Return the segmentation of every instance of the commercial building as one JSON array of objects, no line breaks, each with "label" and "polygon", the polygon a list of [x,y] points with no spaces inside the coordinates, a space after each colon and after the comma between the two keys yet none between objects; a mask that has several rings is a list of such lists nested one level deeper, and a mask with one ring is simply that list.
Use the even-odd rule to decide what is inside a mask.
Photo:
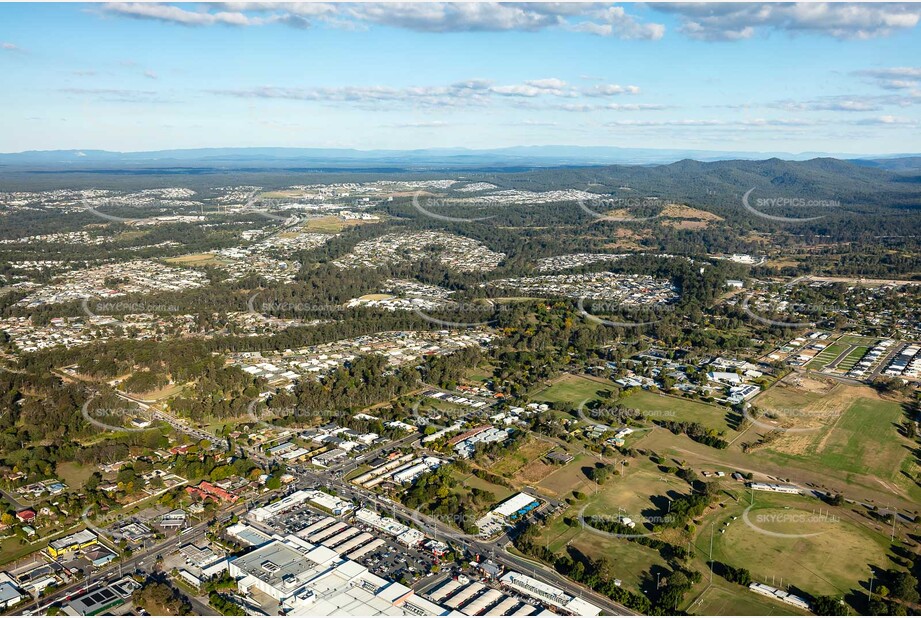
[{"label": "commercial building", "polygon": [[226,531],[227,535],[241,542],[246,546],[256,546],[261,545],[271,540],[271,537],[259,530],[253,527],[243,523],[238,523],[227,528]]},{"label": "commercial building", "polygon": [[396,537],[406,532],[409,528],[392,518],[386,517],[382,517],[375,512],[364,508],[357,511],[355,515],[357,521],[389,535]]},{"label": "commercial building", "polygon": [[11,582],[3,581],[0,584],[0,609],[5,609],[13,606],[21,602],[23,598],[19,589],[14,586]]},{"label": "commercial building", "polygon": [[312,545],[295,536],[290,536],[282,540],[274,540],[244,555],[230,561],[229,574],[237,579],[240,592],[249,596],[255,589],[268,596],[278,603],[280,611],[288,615],[335,615],[358,616],[381,615],[446,615],[449,610],[416,595],[410,588],[372,574],[364,566],[344,558],[329,548]]},{"label": "commercial building", "polygon": [[176,528],[183,527],[186,523],[187,519],[187,515],[185,511],[181,509],[176,509],[160,516],[159,521],[159,525],[164,528]]},{"label": "commercial building", "polygon": [[492,513],[511,520],[515,520],[537,508],[540,503],[536,498],[525,493],[519,493],[502,503],[492,511]]},{"label": "commercial building", "polygon": [[314,505],[319,506],[336,515],[341,515],[352,511],[355,507],[352,503],[318,490],[299,490],[277,501],[250,511],[248,517],[257,522],[263,522],[284,512],[294,508],[308,501]]},{"label": "commercial building", "polygon": [[602,609],[581,599],[569,595],[561,589],[517,572],[511,571],[501,577],[500,582],[508,587],[523,593],[535,599],[579,616],[596,616],[600,614]]},{"label": "commercial building", "polygon": [[97,543],[98,539],[97,535],[89,530],[84,530],[61,538],[51,542],[48,547],[48,554],[53,558],[57,558],[66,553],[83,549]]},{"label": "commercial building", "polygon": [[63,614],[71,616],[94,616],[103,614],[125,603],[140,585],[129,577],[125,577],[109,585],[92,590],[69,601],[63,608]]},{"label": "commercial building", "polygon": [[235,503],[240,497],[229,492],[206,481],[202,481],[197,487],[187,487],[186,490],[191,496],[200,498],[201,500],[210,499],[221,502]]}]

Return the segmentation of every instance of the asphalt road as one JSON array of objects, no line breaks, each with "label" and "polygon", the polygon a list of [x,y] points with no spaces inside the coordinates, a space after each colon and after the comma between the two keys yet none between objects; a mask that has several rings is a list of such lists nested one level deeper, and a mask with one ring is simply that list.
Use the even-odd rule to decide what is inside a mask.
[{"label": "asphalt road", "polygon": [[495,562],[560,588],[572,596],[587,600],[612,615],[621,615],[630,616],[636,613],[604,596],[599,594],[568,579],[546,566],[510,553],[503,547],[509,540],[504,536],[497,541],[489,543],[466,538],[451,527],[392,501],[384,502],[369,492],[352,487],[350,492],[360,495],[367,500],[376,504],[383,510],[396,513],[411,521],[420,521],[437,532],[442,539],[446,539],[472,553],[491,557]]}]

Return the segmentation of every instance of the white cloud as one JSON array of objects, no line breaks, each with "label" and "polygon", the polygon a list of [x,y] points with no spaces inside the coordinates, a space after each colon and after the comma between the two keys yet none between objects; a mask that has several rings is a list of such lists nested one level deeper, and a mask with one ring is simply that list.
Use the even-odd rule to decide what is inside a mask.
[{"label": "white cloud", "polygon": [[112,13],[139,19],[147,19],[190,26],[205,26],[219,24],[238,26],[258,25],[265,23],[264,19],[251,17],[239,11],[220,11],[216,12],[200,11],[191,11],[175,6],[167,4],[141,3],[129,3],[118,2],[105,4],[105,10]]},{"label": "white cloud", "polygon": [[681,32],[694,39],[713,41],[733,41],[750,38],[760,31],[781,31],[789,33],[812,32],[840,39],[868,39],[888,36],[896,32],[914,28],[921,19],[921,5],[894,3],[843,3],[809,2],[789,3],[656,3],[649,5],[654,9],[679,15],[682,21]]},{"label": "white cloud", "polygon": [[567,83],[565,81],[555,78],[548,78],[546,79],[530,80],[526,82],[527,84],[537,88],[552,90],[561,90],[567,87]]},{"label": "white cloud", "polygon": [[549,98],[576,98],[579,93],[562,80],[554,78],[527,81],[520,84],[495,85],[489,80],[475,79],[457,82],[444,86],[416,86],[399,88],[384,86],[353,86],[300,88],[268,86],[253,88],[216,90],[217,94],[246,98],[281,99],[326,102],[346,102],[355,103],[394,102],[434,106],[454,107],[475,104],[482,104],[495,97],[528,99]]},{"label": "white cloud", "polygon": [[799,127],[816,126],[824,123],[823,121],[794,119],[752,119],[734,120],[712,119],[671,119],[667,120],[616,120],[605,123],[609,126],[628,127],[722,127],[730,128],[739,127]]},{"label": "white cloud", "polygon": [[663,25],[654,23],[646,24],[641,23],[626,13],[622,7],[616,6],[611,6],[588,13],[588,20],[569,25],[569,29],[580,32],[585,32],[601,36],[615,36],[619,38],[631,40],[632,39],[659,40],[664,36],[665,29]]},{"label": "white cloud", "polygon": [[859,125],[894,126],[918,126],[919,122],[917,120],[890,115],[881,115],[881,116],[870,118],[865,118],[855,121],[855,124]]},{"label": "white cloud", "polygon": [[888,90],[901,90],[921,88],[921,67],[894,67],[890,68],[870,69],[855,71],[854,74],[864,76],[870,78],[870,81],[879,87]]},{"label": "white cloud", "polygon": [[881,109],[880,97],[870,96],[832,96],[802,101],[786,100],[774,102],[768,106],[791,111],[833,111],[856,112],[875,111]]},{"label": "white cloud", "polygon": [[493,31],[509,31],[513,30],[534,31],[563,24],[562,16],[522,6],[506,3],[437,3],[373,3],[348,5],[346,12],[354,18],[378,24],[426,32]]},{"label": "white cloud", "polygon": [[150,70],[145,70],[143,75],[147,78],[152,79],[158,79],[158,76],[154,71]]},{"label": "white cloud", "polygon": [[885,95],[835,95],[800,101],[792,100],[781,100],[768,104],[769,107],[791,111],[821,111],[860,112],[879,111],[888,106],[907,107],[921,103],[921,90],[910,90],[899,94]]},{"label": "white cloud", "polygon": [[157,92],[148,90],[139,90],[108,88],[88,88],[71,87],[67,88],[60,88],[57,92],[78,96],[89,97],[104,101],[124,103],[158,103],[167,102]]},{"label": "white cloud", "polygon": [[278,23],[300,28],[311,27],[312,20],[321,21],[330,27],[355,30],[367,28],[368,24],[392,27],[421,32],[493,32],[516,31],[534,32],[551,28],[629,39],[660,39],[664,33],[664,25],[652,23],[642,23],[619,6],[601,3],[422,2],[362,3],[227,2],[218,4],[202,4],[198,10],[188,10],[177,5],[116,2],[105,5],[107,13],[142,19],[147,19],[190,26],[206,26],[220,24],[239,26],[253,26]]},{"label": "white cloud", "polygon": [[634,85],[622,86],[618,84],[606,84],[602,85],[598,85],[584,93],[589,96],[609,96],[625,94],[630,94],[632,95],[639,94],[640,88]]},{"label": "white cloud", "polygon": [[618,104],[612,103],[604,105],[584,104],[563,104],[551,106],[555,109],[568,112],[580,112],[615,111],[656,111],[670,109],[670,106],[659,104]]},{"label": "white cloud", "polygon": [[12,43],[8,42],[1,42],[0,47],[3,51],[14,52],[23,52],[24,50],[18,46]]},{"label": "white cloud", "polygon": [[452,126],[456,123],[451,123],[443,121],[412,121],[414,122],[396,123],[398,124],[389,125],[396,128],[439,128]]}]

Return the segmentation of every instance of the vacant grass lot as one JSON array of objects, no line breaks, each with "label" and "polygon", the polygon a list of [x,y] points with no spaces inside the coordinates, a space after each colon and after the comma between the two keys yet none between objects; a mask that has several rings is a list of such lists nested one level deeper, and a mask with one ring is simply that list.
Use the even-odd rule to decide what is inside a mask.
[{"label": "vacant grass lot", "polygon": [[808,369],[820,370],[833,361],[850,346],[839,341],[827,347],[818,354],[806,365]]},{"label": "vacant grass lot", "polygon": [[797,439],[810,441],[796,454],[772,451],[772,458],[779,462],[790,461],[833,470],[872,475],[891,482],[900,472],[903,459],[910,454],[906,449],[906,442],[898,433],[896,426],[904,417],[902,405],[896,402],[858,398],[853,401],[836,422],[810,434],[801,434]]},{"label": "vacant grass lot", "polygon": [[532,400],[550,403],[570,403],[577,406],[586,399],[592,400],[604,397],[606,392],[617,385],[606,380],[598,379],[593,379],[567,374],[556,381],[550,386],[531,396]]},{"label": "vacant grass lot", "polygon": [[493,473],[509,479],[514,479],[517,473],[524,467],[531,462],[537,460],[551,450],[554,445],[532,437],[529,437],[521,447],[514,452],[505,455],[491,466],[489,470]]},{"label": "vacant grass lot", "polygon": [[515,493],[515,490],[486,481],[470,473],[464,473],[454,470],[451,475],[464,487],[469,489],[476,488],[491,492],[495,497],[495,502],[498,503],[503,501]]},{"label": "vacant grass lot", "polygon": [[68,487],[75,490],[81,488],[86,481],[96,469],[92,466],[82,466],[74,462],[59,462],[56,466],[56,473],[59,479],[66,483]]},{"label": "vacant grass lot", "polygon": [[165,262],[173,265],[192,266],[217,265],[221,263],[212,253],[200,253],[198,254],[191,254],[164,259]]},{"label": "vacant grass lot", "polygon": [[697,422],[708,428],[726,432],[729,439],[735,435],[735,431],[729,427],[729,422],[736,414],[724,407],[642,390],[639,390],[619,400],[618,404],[642,411],[652,420],[667,420],[689,422]]},{"label": "vacant grass lot", "polygon": [[595,467],[601,460],[596,457],[580,454],[575,457],[572,462],[562,466],[551,464],[546,475],[536,483],[537,488],[553,496],[562,498],[574,491],[580,491],[584,493],[590,493],[596,485],[589,480],[585,473],[587,469]]},{"label": "vacant grass lot", "polygon": [[596,560],[605,557],[613,564],[613,571],[608,575],[622,580],[624,588],[639,592],[644,575],[654,566],[665,567],[666,563],[656,551],[627,540],[610,537],[577,527],[571,528],[565,525],[559,516],[550,526],[545,527],[539,541],[556,554],[562,555],[568,551],[575,554],[582,554]]},{"label": "vacant grass lot", "polygon": [[357,220],[346,220],[334,215],[310,219],[300,228],[304,231],[313,232],[337,233],[348,227],[362,224],[368,222]]},{"label": "vacant grass lot", "polygon": [[866,346],[858,346],[849,352],[847,356],[836,366],[837,370],[845,372],[853,368],[856,364],[866,353],[870,348]]}]

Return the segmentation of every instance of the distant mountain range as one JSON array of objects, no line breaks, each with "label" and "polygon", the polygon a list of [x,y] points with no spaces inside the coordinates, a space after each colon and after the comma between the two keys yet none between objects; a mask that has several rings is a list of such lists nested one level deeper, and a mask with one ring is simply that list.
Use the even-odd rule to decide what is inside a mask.
[{"label": "distant mountain range", "polygon": [[921,171],[921,154],[900,154],[883,156],[840,153],[809,152],[805,153],[689,150],[604,147],[550,146],[526,146],[492,149],[440,148],[410,150],[369,150],[314,148],[219,148],[185,149],[137,152],[119,152],[100,150],[69,150],[33,151],[0,154],[0,168],[17,168],[68,169],[197,167],[222,168],[275,169],[295,167],[321,167],[325,169],[387,166],[410,170],[579,166],[622,164],[643,165],[667,164],[687,159],[704,162],[731,160],[763,160],[772,158],[795,161],[826,157],[849,160],[860,165],[898,171]]}]

